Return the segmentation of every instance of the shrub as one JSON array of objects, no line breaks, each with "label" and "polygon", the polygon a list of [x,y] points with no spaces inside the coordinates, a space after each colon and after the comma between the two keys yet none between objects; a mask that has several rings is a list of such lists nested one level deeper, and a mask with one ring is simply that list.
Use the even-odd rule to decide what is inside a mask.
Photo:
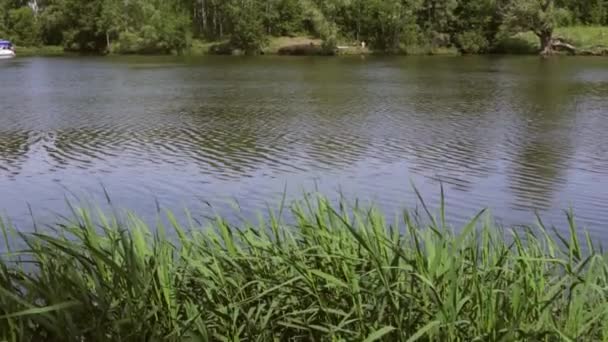
[{"label": "shrub", "polygon": [[40,44],[40,28],[36,20],[34,12],[30,7],[25,6],[17,9],[13,9],[8,12],[8,22],[9,34],[14,43],[18,45],[31,46],[35,46]]},{"label": "shrub", "polygon": [[487,51],[489,47],[489,43],[482,32],[474,31],[465,31],[465,32],[457,34],[455,39],[457,46],[462,53],[471,54],[481,53]]}]

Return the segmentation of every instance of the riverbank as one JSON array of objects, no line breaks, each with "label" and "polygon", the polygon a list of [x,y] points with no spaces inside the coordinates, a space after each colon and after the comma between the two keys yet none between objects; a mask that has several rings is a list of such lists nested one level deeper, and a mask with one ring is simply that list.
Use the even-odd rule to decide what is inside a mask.
[{"label": "riverbank", "polygon": [[64,48],[60,46],[49,46],[27,47],[22,47],[20,45],[17,49],[17,53],[19,57],[40,56],[44,57],[55,56],[62,56],[68,54],[64,50]]},{"label": "riverbank", "polygon": [[[460,52],[454,47],[414,46],[410,46],[399,52],[392,52],[372,49],[367,46],[362,46],[354,42],[344,41],[340,42],[333,48],[329,49],[323,45],[323,41],[317,38],[311,37],[300,36],[298,37],[271,37],[265,45],[260,49],[259,54],[265,55],[304,56],[326,56],[330,55],[335,56],[364,55],[411,55],[415,56],[428,55],[449,55],[453,56],[460,55]],[[238,49],[231,48],[228,42],[200,42],[195,41],[191,49],[185,53],[192,55],[242,55],[244,52]]]},{"label": "riverbank", "polygon": [[[339,42],[336,48],[330,51],[324,48],[321,40],[313,37],[300,36],[296,37],[271,37],[259,53],[267,55],[378,55],[397,54],[419,56],[423,55],[436,56],[454,56],[462,54],[454,47],[428,46],[409,46],[398,52],[390,52],[374,50],[367,47],[363,47],[352,42]],[[608,56],[608,27],[597,27],[581,26],[560,28],[556,30],[555,37],[575,47],[576,51],[569,51],[570,54],[581,55]],[[537,37],[532,32],[513,35],[500,41],[493,52],[503,54],[516,54],[535,55],[539,53],[540,45]],[[207,42],[193,39],[191,46],[180,54],[188,56],[220,55],[243,54],[242,51],[230,47],[227,41],[221,41]],[[18,47],[18,56],[60,56],[68,53],[59,46],[42,46],[40,47]]]},{"label": "riverbank", "polygon": [[[379,50],[373,50],[366,46],[362,47],[355,42],[342,41],[338,43],[335,49],[329,51],[324,48],[322,40],[311,37],[271,37],[260,53],[271,55],[376,55],[408,55],[419,56],[426,55],[430,56],[461,55],[460,51],[454,46],[417,45],[404,47],[399,51],[390,52]],[[600,26],[571,26],[556,29],[554,37],[560,41],[569,45],[576,50],[565,51],[570,55],[599,56],[608,56],[608,27]],[[538,55],[540,50],[540,43],[538,37],[531,32],[526,32],[507,37],[501,39],[490,53],[511,54],[519,54]],[[227,42],[215,42],[205,43],[197,42],[191,51],[194,54],[242,54],[238,49],[231,49]]]},{"label": "riverbank", "polygon": [[505,234],[483,213],[453,234],[443,219],[443,208],[423,226],[411,212],[396,220],[388,219],[376,210],[332,206],[326,199],[309,199],[292,204],[293,225],[282,224],[280,210],[263,224],[232,226],[219,217],[209,228],[180,226],[172,214],[166,216],[172,227],[149,227],[133,214],[122,219],[94,215],[87,211],[76,211],[76,217],[55,226],[47,233],[19,234],[3,225],[3,242],[11,238],[28,247],[3,254],[0,263],[0,340],[45,340],[52,341],[129,340],[205,341],[212,340],[292,340],[423,341],[606,340],[608,336],[608,260],[592,246],[590,237],[582,240],[572,216],[566,221],[571,235],[557,236],[540,228],[534,230],[518,229],[513,235]]},{"label": "riverbank", "polygon": [[[572,46],[576,51],[564,51],[564,53],[587,56],[589,55],[596,56],[608,56],[608,27],[600,26],[593,27],[591,26],[579,26],[575,27],[557,28],[553,37]],[[498,47],[499,52],[511,54],[536,54],[540,49],[540,45],[538,37],[531,32],[528,32],[515,35],[502,41]]]}]

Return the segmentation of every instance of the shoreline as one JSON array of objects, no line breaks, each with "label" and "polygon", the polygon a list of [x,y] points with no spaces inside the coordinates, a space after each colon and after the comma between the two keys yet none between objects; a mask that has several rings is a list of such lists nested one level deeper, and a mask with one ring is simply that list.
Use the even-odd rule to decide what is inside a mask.
[{"label": "shoreline", "polygon": [[[539,56],[540,49],[537,37],[530,32],[526,32],[500,39],[492,50],[482,53],[465,54],[460,51],[454,46],[419,46],[415,45],[403,47],[398,51],[375,50],[346,41],[339,41],[334,49],[328,50],[323,47],[323,43],[319,38],[305,36],[287,37],[270,37],[266,43],[258,52],[250,55],[291,56],[451,56],[518,55]],[[61,46],[16,47],[18,57],[24,57],[81,56],[130,56],[168,56],[172,55],[185,57],[247,55],[244,51],[230,46],[226,40],[220,41],[204,41],[195,39],[191,42],[190,47],[178,53],[178,52],[152,54],[144,53],[125,54],[113,53],[108,54],[100,53],[96,54],[67,51]],[[576,47],[576,51],[556,51],[555,56],[593,56],[604,57],[608,56],[608,27],[567,27],[556,29],[555,38],[569,42]]]},{"label": "shoreline", "polygon": [[[519,52],[511,52],[499,51],[486,53],[468,54],[459,52],[455,49],[445,48],[439,49],[432,51],[404,52],[390,52],[374,50],[358,51],[356,48],[346,52],[340,52],[332,54],[322,53],[297,53],[291,54],[275,52],[265,52],[257,54],[251,54],[235,53],[229,54],[207,53],[192,53],[188,52],[182,53],[155,54],[145,53],[121,54],[84,53],[71,51],[65,51],[55,46],[44,46],[42,47],[20,47],[16,49],[16,58],[39,57],[64,57],[68,56],[75,57],[104,57],[149,56],[168,57],[166,56],[183,57],[205,57],[214,56],[231,57],[248,56],[253,57],[278,56],[287,58],[292,57],[324,57],[333,58],[362,56],[377,57],[459,57],[482,56],[514,56],[543,57],[536,52],[523,53]],[[608,48],[601,48],[594,50],[590,49],[582,50],[577,53],[555,53],[552,57],[608,57]]]},{"label": "shoreline", "polygon": [[[377,57],[459,57],[482,56],[513,56],[544,57],[536,53],[505,52],[501,51],[485,53],[470,54],[462,53],[454,49],[440,49],[439,51],[421,52],[391,52],[372,50],[362,52],[356,50],[343,53],[328,54],[324,53],[303,53],[289,54],[273,52],[267,52],[256,54],[247,54],[239,53],[229,54],[207,53],[178,53],[158,54],[142,53],[120,54],[85,53],[70,51],[65,51],[54,46],[45,46],[40,48],[34,47],[20,47],[15,50],[17,54],[16,58],[37,57],[119,57],[134,56],[165,57],[169,56],[180,57],[208,57],[213,56],[220,57],[238,57],[247,56],[251,57],[278,56],[287,58],[292,57],[324,57],[333,58],[362,56]],[[583,50],[577,53],[556,53],[551,56],[558,57],[608,57],[608,48],[603,48],[596,50]]]},{"label": "shoreline", "polygon": [[[374,50],[348,41],[339,41],[334,49],[328,50],[323,47],[323,41],[317,38],[306,36],[284,37],[270,37],[257,53],[250,55],[289,56],[435,56],[476,56],[509,55],[539,56],[540,49],[537,36],[530,32],[513,35],[500,39],[491,51],[482,53],[466,54],[461,52],[454,46],[447,47],[418,45],[406,46],[397,51]],[[194,39],[188,48],[180,52],[174,51],[167,53],[138,53],[128,54],[112,53],[108,54],[100,53],[96,54],[67,51],[61,46],[16,47],[18,57],[88,56],[183,56],[187,57],[247,55],[244,51],[231,47],[227,40],[215,41],[205,41]],[[608,56],[608,27],[564,27],[556,30],[554,38],[565,41],[576,47],[575,51],[562,52],[556,51],[555,56],[593,56],[604,57]]]}]

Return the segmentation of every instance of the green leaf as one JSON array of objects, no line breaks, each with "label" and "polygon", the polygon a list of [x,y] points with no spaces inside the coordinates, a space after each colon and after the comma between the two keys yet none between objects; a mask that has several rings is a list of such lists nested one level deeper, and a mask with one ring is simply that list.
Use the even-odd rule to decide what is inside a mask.
[{"label": "green leaf", "polygon": [[37,315],[44,314],[49,312],[62,310],[67,308],[76,306],[80,304],[79,302],[75,301],[70,301],[68,302],[62,303],[44,307],[38,308],[33,308],[14,313],[2,316],[0,316],[0,319],[6,319],[25,316],[33,315]]},{"label": "green leaf", "polygon": [[315,275],[324,279],[330,284],[341,287],[345,288],[349,288],[349,286],[345,283],[337,278],[331,275],[321,271],[317,270],[311,270],[310,272]]},{"label": "green leaf", "polygon": [[440,322],[438,321],[432,321],[423,327],[419,330],[406,341],[407,342],[412,342],[416,341],[422,337],[429,331],[440,324]]},{"label": "green leaf", "polygon": [[386,326],[370,334],[364,341],[365,342],[371,342],[380,340],[381,338],[395,330],[395,328],[391,326]]}]

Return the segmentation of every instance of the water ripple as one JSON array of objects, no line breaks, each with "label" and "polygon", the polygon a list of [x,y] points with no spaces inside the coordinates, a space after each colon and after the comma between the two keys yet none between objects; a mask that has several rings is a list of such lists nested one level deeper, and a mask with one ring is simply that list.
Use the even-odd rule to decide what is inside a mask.
[{"label": "water ripple", "polygon": [[[154,195],[168,205],[199,205],[201,197],[213,201],[224,211],[233,197],[237,197],[245,213],[264,208],[268,198],[278,198],[286,185],[298,190],[319,183],[324,193],[339,189],[352,196],[371,200],[390,210],[416,203],[409,184],[414,181],[435,206],[439,182],[448,188],[454,219],[462,221],[482,207],[490,207],[505,223],[517,223],[529,219],[530,210],[539,209],[557,221],[561,209],[573,204],[585,224],[608,224],[608,151],[606,109],[608,105],[605,65],[595,59],[562,59],[552,64],[528,58],[398,59],[203,59],[196,61],[175,58],[143,59],[131,57],[112,59],[28,59],[3,65],[4,81],[0,94],[4,104],[0,110],[0,186],[8,197],[0,198],[0,207],[20,212],[10,197],[19,196],[39,207],[60,207],[49,198],[63,198],[59,185],[95,192],[100,182],[115,190],[119,203],[151,212],[144,204]],[[49,195],[38,201],[37,192]]]}]

